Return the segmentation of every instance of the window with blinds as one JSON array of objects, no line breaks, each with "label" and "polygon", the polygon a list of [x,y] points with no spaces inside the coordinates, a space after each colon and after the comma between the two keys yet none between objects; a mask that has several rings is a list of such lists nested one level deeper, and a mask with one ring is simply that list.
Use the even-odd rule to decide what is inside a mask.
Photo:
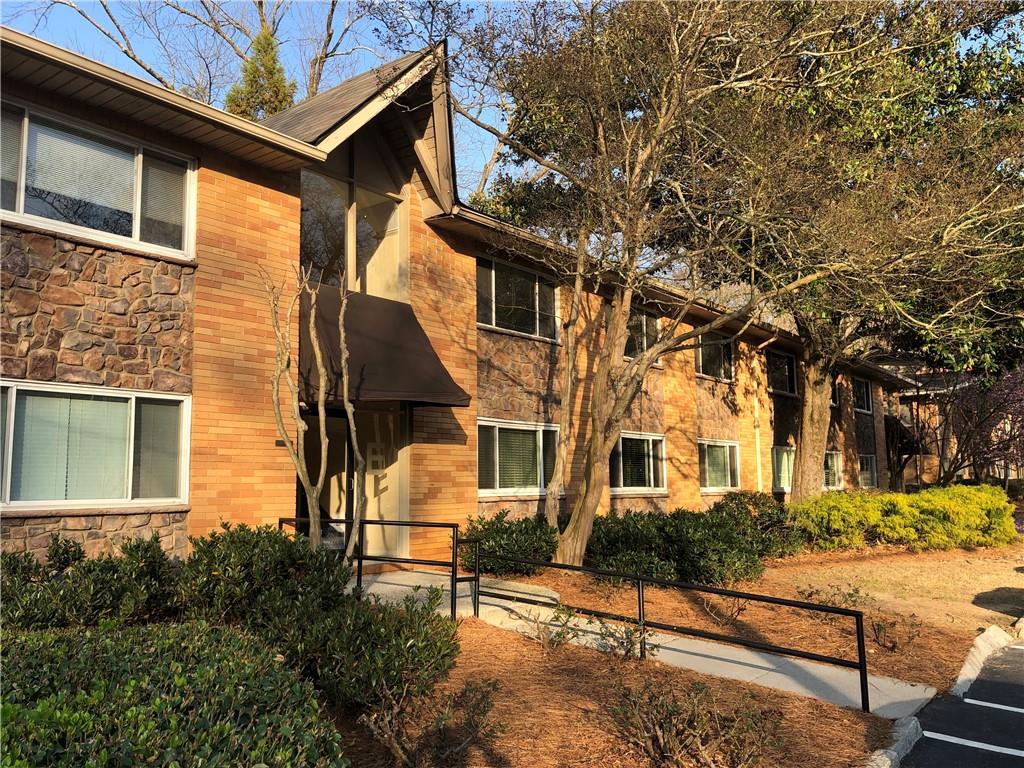
[{"label": "window with blinds", "polygon": [[85,229],[178,252],[186,251],[186,224],[189,207],[187,182],[189,163],[139,145],[68,125],[58,120],[38,116],[34,112],[4,104],[0,140],[0,207],[15,213],[68,227]]},{"label": "window with blinds", "polygon": [[550,339],[556,339],[557,331],[554,284],[538,274],[488,259],[477,259],[477,323]]},{"label": "window with blinds", "polygon": [[479,423],[478,428],[478,490],[504,494],[515,493],[535,495],[543,491],[553,471],[557,436],[557,428],[544,425],[525,425],[501,423]]},{"label": "window with blinds", "polygon": [[699,441],[698,446],[698,454],[701,491],[709,492],[730,490],[739,488],[738,456],[738,443],[732,443]]},{"label": "window with blinds", "polygon": [[609,481],[612,490],[661,490],[665,489],[664,456],[664,440],[662,436],[624,433],[613,448],[609,463]]},{"label": "window with blinds", "polygon": [[877,487],[876,457],[873,455],[859,455],[859,474],[858,479],[860,488],[873,488]]},{"label": "window with blinds", "polygon": [[830,489],[840,488],[842,483],[841,464],[840,452],[835,451],[829,451],[825,453],[824,462],[824,484],[825,488]]},{"label": "window with blinds", "polygon": [[792,485],[793,468],[795,457],[795,448],[787,446],[774,446],[772,450],[773,470],[773,490],[788,492]]},{"label": "window with blinds", "polygon": [[4,501],[10,503],[125,501],[148,499],[180,500],[182,496],[182,446],[184,401],[180,398],[147,396],[140,393],[104,393],[72,387],[39,388],[18,383],[2,389],[2,431],[4,443],[11,448],[3,453]]}]

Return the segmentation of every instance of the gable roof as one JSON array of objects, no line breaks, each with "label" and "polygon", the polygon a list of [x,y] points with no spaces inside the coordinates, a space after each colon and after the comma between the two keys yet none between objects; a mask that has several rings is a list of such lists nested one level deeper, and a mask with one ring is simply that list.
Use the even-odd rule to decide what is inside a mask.
[{"label": "gable roof", "polygon": [[413,68],[431,52],[430,48],[410,53],[347,80],[288,109],[267,118],[261,122],[263,126],[311,144],[317,144],[337,126]]}]

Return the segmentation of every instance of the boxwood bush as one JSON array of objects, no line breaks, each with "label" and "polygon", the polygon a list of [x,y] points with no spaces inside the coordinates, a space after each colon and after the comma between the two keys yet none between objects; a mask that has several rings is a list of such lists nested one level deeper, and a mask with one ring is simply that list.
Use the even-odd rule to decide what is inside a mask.
[{"label": "boxwood bush", "polygon": [[81,546],[72,541],[53,536],[47,554],[47,565],[42,565],[31,553],[3,554],[0,560],[0,572],[3,582],[3,599],[0,603],[0,614],[5,627],[26,629],[89,626],[104,620],[113,620],[125,623],[143,623],[172,617],[176,612],[174,597],[175,573],[155,534],[150,540],[139,539],[123,543],[120,554],[86,559]]},{"label": "boxwood bush", "polygon": [[321,714],[312,686],[275,658],[276,653],[250,635],[234,628],[191,623],[177,625],[155,624],[131,628],[117,627],[13,633],[5,631],[2,642],[4,689],[1,738],[5,766],[71,766],[202,765],[212,768],[244,765],[345,767],[339,731]]},{"label": "boxwood bush", "polygon": [[[488,554],[501,556],[546,561],[551,560],[557,545],[557,531],[541,517],[509,519],[510,510],[502,510],[490,518],[480,517],[470,518],[464,537],[480,539],[480,571],[500,575],[510,575],[514,574],[529,575],[537,572],[539,568],[527,565],[517,565],[486,557]],[[468,569],[473,568],[473,547],[465,546],[461,554],[462,566]]]},{"label": "boxwood bush", "polygon": [[1000,545],[1014,541],[1016,536],[1013,520],[1013,508],[1003,490],[995,485],[936,487],[910,494],[866,492],[832,492],[792,507],[796,524],[805,531],[811,543],[820,549],[854,548],[879,543],[904,546],[917,550]]}]

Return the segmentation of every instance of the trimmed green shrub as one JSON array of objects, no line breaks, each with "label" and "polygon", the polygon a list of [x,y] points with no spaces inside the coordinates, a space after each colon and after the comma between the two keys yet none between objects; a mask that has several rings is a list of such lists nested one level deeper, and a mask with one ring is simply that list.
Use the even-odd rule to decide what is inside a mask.
[{"label": "trimmed green shrub", "polygon": [[[517,565],[486,557],[488,554],[497,556],[549,561],[554,554],[557,544],[557,531],[541,517],[509,519],[510,510],[502,510],[490,518],[480,517],[470,518],[465,535],[466,538],[480,539],[480,571],[499,575],[510,575],[514,574],[529,575],[537,572],[539,568],[527,565]],[[461,555],[463,568],[473,569],[473,547],[465,546]]]},{"label": "trimmed green shrub", "polygon": [[4,626],[10,628],[37,629],[95,625],[106,619],[126,623],[142,623],[171,617],[177,612],[173,601],[175,574],[174,568],[160,546],[158,537],[155,533],[151,539],[130,541],[122,544],[120,556],[105,555],[87,560],[80,546],[54,535],[48,550],[48,563],[44,567],[30,554],[13,555],[5,554],[0,562],[5,596],[0,608]]},{"label": "trimmed green shrub", "polygon": [[879,543],[904,546],[917,550],[1000,545],[1014,541],[1016,536],[1013,520],[1013,508],[1002,489],[995,486],[970,486],[935,487],[911,494],[860,492],[833,492],[791,507],[797,524],[806,532],[811,543],[821,549],[854,548]]},{"label": "trimmed green shrub", "polygon": [[230,623],[244,622],[254,613],[278,610],[282,606],[302,598],[311,602],[310,606],[323,610],[340,602],[344,597],[351,571],[341,552],[330,550],[312,551],[304,538],[266,527],[232,526],[224,523],[221,531],[215,531],[202,538],[191,538],[193,551],[183,565],[178,583],[178,596],[187,617]]},{"label": "trimmed green shrub", "polygon": [[[674,564],[649,552],[633,552],[622,552],[599,561],[594,562],[595,567],[606,570],[629,574],[635,574],[652,578],[668,580],[676,580],[677,576]],[[611,577],[602,577],[614,582],[622,581]]]},{"label": "trimmed green shrub", "polygon": [[274,658],[276,653],[251,636],[233,628],[191,623],[180,625],[155,624],[144,627],[5,633],[2,645],[4,688],[1,741],[5,765],[73,766],[198,765],[223,767],[243,765],[345,767],[339,731],[321,714],[312,686]]},{"label": "trimmed green shrub", "polygon": [[659,512],[648,512],[626,511],[621,514],[613,510],[606,515],[595,518],[592,533],[587,545],[587,554],[589,560],[600,567],[627,553],[640,553],[649,554],[664,560],[667,552],[668,530],[670,519],[666,514]]},{"label": "trimmed green shrub", "polygon": [[358,600],[350,595],[326,612],[313,600],[305,598],[252,614],[250,625],[320,689],[333,704],[361,708],[374,705],[391,696],[406,695],[419,696],[428,693],[450,670],[458,653],[457,624],[436,611],[443,596],[436,588],[427,593],[425,601],[417,593],[409,594],[402,603],[388,603],[376,599]]},{"label": "trimmed green shrub", "polygon": [[713,515],[725,521],[732,520],[738,526],[746,530],[753,539],[755,549],[761,557],[779,557],[794,554],[801,549],[805,540],[803,533],[794,523],[791,515],[784,505],[767,493],[739,491],[730,493],[714,504],[710,511]]}]

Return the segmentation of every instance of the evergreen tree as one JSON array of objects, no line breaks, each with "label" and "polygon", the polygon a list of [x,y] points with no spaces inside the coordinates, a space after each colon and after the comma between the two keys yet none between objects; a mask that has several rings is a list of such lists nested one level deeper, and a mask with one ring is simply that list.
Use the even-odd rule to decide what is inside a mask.
[{"label": "evergreen tree", "polygon": [[227,111],[254,121],[260,121],[293,105],[296,83],[287,79],[278,54],[278,44],[271,30],[265,26],[253,40],[250,55],[243,68],[241,81],[234,84],[229,90],[225,98],[225,107]]}]

